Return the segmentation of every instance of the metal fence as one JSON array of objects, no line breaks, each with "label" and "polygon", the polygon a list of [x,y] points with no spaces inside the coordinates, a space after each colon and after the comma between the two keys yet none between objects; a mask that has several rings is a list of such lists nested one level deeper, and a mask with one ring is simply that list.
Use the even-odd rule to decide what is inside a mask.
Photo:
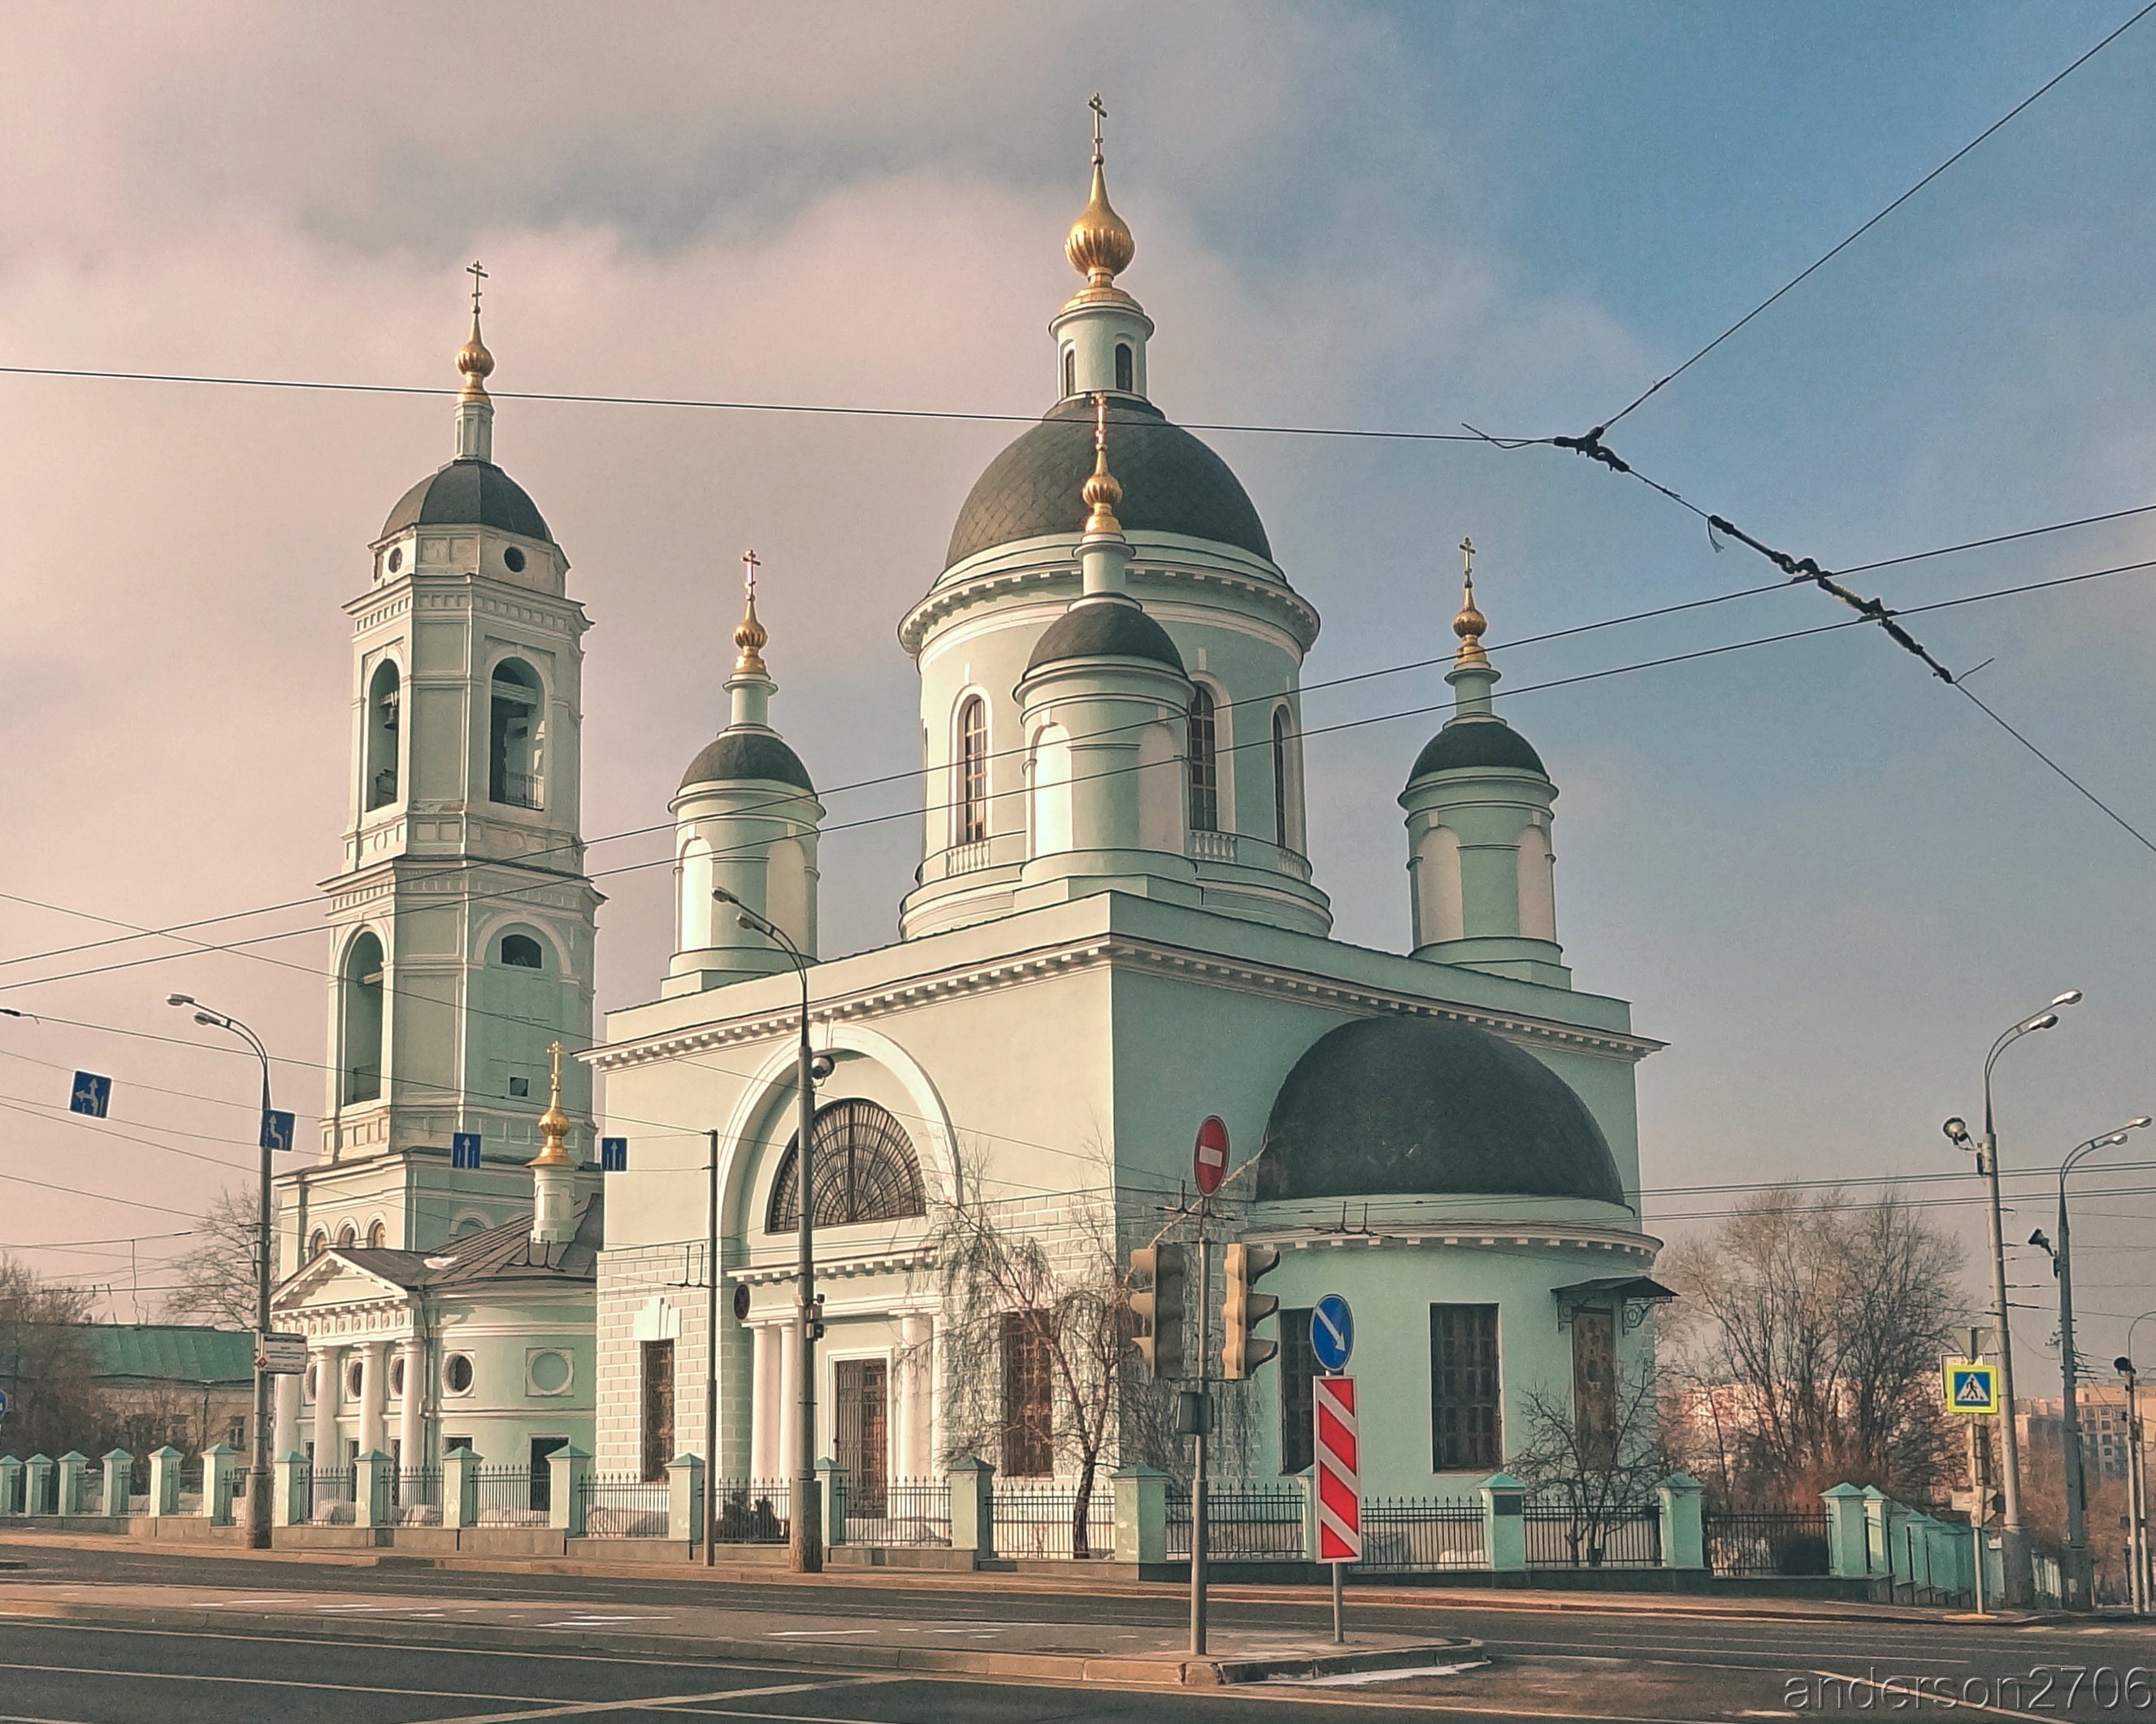
[{"label": "metal fence", "polygon": [[310,1487],[308,1521],[314,1525],[351,1524],[356,1520],[357,1468],[349,1466],[312,1469],[307,1475]]},{"label": "metal fence", "polygon": [[669,1480],[648,1480],[635,1474],[593,1474],[578,1481],[586,1537],[666,1537],[670,1529],[671,1491]]},{"label": "metal fence", "polygon": [[998,1556],[1019,1558],[1091,1558],[1112,1556],[1115,1519],[1112,1487],[1103,1479],[1091,1489],[1082,1516],[1075,1485],[998,1484],[993,1493],[994,1543]]},{"label": "metal fence", "polygon": [[[1300,1559],[1304,1554],[1304,1507],[1301,1487],[1295,1485],[1223,1484],[1208,1487],[1208,1552],[1214,1560]],[[1167,1549],[1169,1557],[1189,1557],[1192,1548],[1192,1499],[1188,1489],[1178,1486],[1168,1490]]]},{"label": "metal fence", "polygon": [[855,1545],[890,1546],[947,1546],[950,1543],[951,1493],[947,1480],[883,1481],[865,1502],[861,1496],[850,1496],[846,1524],[846,1541]]},{"label": "metal fence", "polygon": [[1659,1513],[1651,1511],[1607,1518],[1577,1514],[1567,1508],[1530,1505],[1523,1511],[1527,1562],[1528,1568],[1648,1567],[1662,1565]]},{"label": "metal fence", "polygon": [[398,1523],[410,1526],[440,1525],[443,1516],[443,1475],[440,1467],[421,1467],[396,1470],[390,1476],[391,1505]]},{"label": "metal fence", "polygon": [[1363,1507],[1363,1569],[1378,1572],[1416,1572],[1486,1567],[1483,1507],[1477,1498],[1366,1498]]},{"label": "metal fence", "polygon": [[536,1488],[535,1475],[529,1466],[475,1467],[475,1524],[480,1526],[543,1526],[548,1523],[547,1497]]},{"label": "metal fence", "polygon": [[1761,1577],[1783,1576],[1825,1576],[1829,1572],[1828,1521],[1825,1512],[1761,1511],[1705,1514],[1703,1526],[1707,1567],[1713,1575],[1727,1577]]},{"label": "metal fence", "polygon": [[783,1480],[720,1480],[713,1487],[716,1543],[781,1544],[788,1541],[790,1531],[790,1483]]}]

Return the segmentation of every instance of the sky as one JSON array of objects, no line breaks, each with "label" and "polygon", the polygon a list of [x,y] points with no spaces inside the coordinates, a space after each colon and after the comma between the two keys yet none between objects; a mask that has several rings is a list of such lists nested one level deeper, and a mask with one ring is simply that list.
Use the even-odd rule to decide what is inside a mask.
[{"label": "sky", "polygon": [[[740,549],[761,553],[779,725],[826,786],[915,766],[914,681],[895,625],[934,577],[957,507],[1008,425],[514,401],[520,390],[1031,414],[1055,394],[1047,321],[1073,286],[1060,240],[1083,199],[1089,94],[1106,98],[1111,191],[1139,246],[1126,285],[1153,316],[1152,397],[1183,420],[1550,436],[1607,419],[2125,19],[2127,5],[1238,4],[259,6],[203,0],[186,8],[23,3],[0,19],[0,364],[444,387],[464,330],[466,262],[486,260],[499,457],[547,515],[586,609],[586,836],[649,827],[721,713]],[[452,452],[442,399],[1,374],[0,1005],[38,1021],[0,1020],[0,1245],[151,1312],[192,1215],[252,1161],[252,1071],[162,1002],[180,988],[254,1023],[280,1056],[280,1098],[319,1110],[326,944],[311,897],[339,858],[350,677],[346,618],[388,507]],[[1995,1033],[2069,986],[2087,1000],[1998,1068],[2009,1239],[2052,1224],[2041,1169],[2156,1101],[2152,852],[1871,627],[1533,692],[1531,686],[1840,620],[1834,600],[1802,589],[1497,653],[1507,712],[1556,777],[1559,928],[1579,986],[1633,1001],[1636,1027],[1666,1043],[1639,1078],[1650,1226],[1675,1238],[1753,1181],[1904,1176],[1982,1266],[1976,1189],[1938,1122],[1979,1112],[1982,1058]],[[1776,547],[1837,569],[2156,502],[2156,19],[2129,33],[1609,433],[1638,470]],[[1219,433],[1291,578],[1326,621],[1305,673],[1317,682],[1442,655],[1469,533],[1491,645],[1774,582],[1774,569],[1646,486],[1552,447]],[[2156,837],[2150,571],[1910,617],[1924,646],[2130,824]],[[1434,719],[1424,713],[1311,738],[1311,849],[1343,939],[1404,949],[1408,916],[1398,790]],[[2092,1160],[2075,1233],[2083,1350],[2107,1362],[2155,1294],[2156,1145]],[[1902,607],[2156,558],[2155,514],[1851,577]],[[827,955],[891,939],[918,826],[898,819],[826,839],[822,907]],[[607,880],[600,1006],[650,996],[670,939],[665,868]],[[1428,668],[1312,693],[1311,728],[1431,707],[1446,691]],[[2030,1250],[2012,1256],[2025,1393],[2054,1383],[2051,1276]],[[285,935],[236,954],[147,941],[19,960],[141,928],[290,903],[206,937]],[[55,1117],[78,1066],[119,1080],[110,1121]],[[593,844],[595,868],[663,858],[665,835]],[[829,798],[836,820],[903,810],[905,788]]]}]

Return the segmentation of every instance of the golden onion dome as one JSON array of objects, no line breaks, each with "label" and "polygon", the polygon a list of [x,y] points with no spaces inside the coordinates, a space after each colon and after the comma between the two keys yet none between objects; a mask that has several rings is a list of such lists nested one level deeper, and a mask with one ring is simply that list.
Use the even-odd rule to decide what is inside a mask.
[{"label": "golden onion dome", "polygon": [[565,1138],[572,1123],[561,1105],[561,1068],[562,1045],[558,1040],[551,1044],[552,1068],[550,1104],[536,1122],[542,1136],[542,1148],[530,1166],[547,1167],[574,1165],[566,1149]]},{"label": "golden onion dome", "polygon": [[456,356],[456,368],[464,379],[461,394],[465,399],[484,399],[488,395],[484,383],[495,368],[495,361],[481,340],[479,311],[475,306],[470,335]]},{"label": "golden onion dome", "polygon": [[767,670],[760,653],[770,638],[757,615],[755,606],[757,572],[761,564],[752,548],[743,553],[745,597],[745,612],[732,636],[739,652],[734,673],[737,677],[767,677]]},{"label": "golden onion dome", "polygon": [[1487,620],[1476,605],[1472,580],[1474,548],[1471,539],[1463,539],[1461,545],[1465,566],[1462,608],[1454,619],[1453,628],[1461,642],[1455,656],[1455,665],[1481,666],[1488,665],[1487,655],[1481,644],[1481,637],[1487,629]]},{"label": "golden onion dome", "polygon": [[1096,394],[1095,466],[1082,488],[1081,496],[1090,512],[1083,529],[1088,534],[1120,534],[1122,529],[1114,512],[1123,494],[1123,487],[1109,470],[1106,453],[1107,396],[1102,393]]},{"label": "golden onion dome", "polygon": [[1065,254],[1073,268],[1085,277],[1091,289],[1112,289],[1115,277],[1129,266],[1135,254],[1135,242],[1130,229],[1108,202],[1102,157],[1096,151],[1093,159],[1090,200],[1068,231]]}]

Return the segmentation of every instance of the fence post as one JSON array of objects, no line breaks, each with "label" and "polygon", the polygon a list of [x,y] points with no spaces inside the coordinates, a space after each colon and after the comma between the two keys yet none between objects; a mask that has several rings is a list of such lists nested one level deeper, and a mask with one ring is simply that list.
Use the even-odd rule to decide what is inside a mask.
[{"label": "fence post", "polygon": [[57,1512],[62,1516],[79,1516],[84,1512],[86,1470],[89,1459],[80,1451],[69,1450],[59,1458],[57,1464],[58,1483]]},{"label": "fence post", "polygon": [[1867,1486],[1862,1490],[1866,1530],[1866,1572],[1893,1574],[1893,1565],[1889,1512],[1893,1504],[1875,1486]]},{"label": "fence post", "polygon": [[477,1522],[476,1471],[479,1458],[470,1448],[461,1445],[447,1452],[443,1458],[443,1524],[445,1528],[459,1529],[474,1526]]},{"label": "fence post", "polygon": [[584,1536],[588,1500],[587,1485],[591,1474],[591,1456],[572,1443],[554,1452],[547,1459],[551,1470],[549,1526],[565,1533],[566,1537],[579,1538]]},{"label": "fence post", "polygon": [[1863,1491],[1845,1481],[1820,1493],[1828,1519],[1829,1573],[1835,1577],[1862,1578],[1868,1574],[1866,1519]]},{"label": "fence post", "polygon": [[952,1462],[948,1469],[951,1506],[951,1542],[953,1551],[972,1551],[978,1559],[995,1557],[993,1488],[995,1470],[993,1465],[977,1456],[966,1455]]},{"label": "fence post", "polygon": [[213,1525],[232,1524],[232,1504],[237,1467],[237,1452],[231,1446],[220,1441],[203,1451],[203,1490],[201,1515]]},{"label": "fence post", "polygon": [[828,1550],[844,1544],[848,1512],[848,1473],[844,1464],[828,1456],[814,1464],[820,1483],[819,1496],[824,1546]]},{"label": "fence post", "polygon": [[26,1464],[24,1474],[25,1483],[24,1512],[26,1516],[40,1516],[48,1512],[45,1505],[51,1490],[55,1463],[50,1457],[39,1453],[32,1456]]},{"label": "fence post", "polygon": [[1167,1560],[1167,1491],[1170,1476],[1163,1470],[1143,1465],[1131,1465],[1118,1469],[1111,1476],[1115,1508],[1113,1560],[1122,1564],[1160,1564]]},{"label": "fence post", "polygon": [[705,1463],[701,1457],[684,1453],[668,1464],[669,1497],[669,1538],[694,1546],[702,1543],[706,1517],[703,1511],[705,1485]]},{"label": "fence post", "polygon": [[1524,1527],[1524,1485],[1521,1480],[1501,1471],[1488,1477],[1480,1487],[1483,1512],[1483,1538],[1487,1565],[1493,1571],[1523,1571],[1527,1566]]},{"label": "fence post", "polygon": [[1658,1487],[1663,1566],[1673,1569],[1700,1570],[1707,1567],[1702,1499],[1703,1488],[1698,1481],[1680,1472],[1667,1476]]},{"label": "fence post", "polygon": [[[103,1512],[109,1516],[126,1517],[131,1511],[131,1454],[117,1447],[102,1457],[103,1480]],[[8,1501],[5,1483],[0,1483],[0,1504]]]},{"label": "fence post", "polygon": [[27,1506],[18,1507],[24,1500],[21,1495],[23,1483],[23,1464],[20,1459],[10,1454],[0,1457],[0,1516],[13,1516],[27,1512]]},{"label": "fence post", "polygon": [[357,1457],[354,1463],[354,1522],[359,1527],[377,1528],[391,1524],[391,1486],[393,1464],[390,1456],[380,1449],[369,1449]]},{"label": "fence post", "polygon": [[167,1444],[151,1454],[151,1485],[147,1512],[151,1516],[168,1516],[177,1513],[180,1479],[180,1464],[183,1458],[177,1449]]},{"label": "fence post", "polygon": [[295,1450],[275,1460],[273,1465],[272,1519],[275,1526],[288,1527],[307,1525],[311,1519],[311,1483],[310,1464],[305,1454]]}]

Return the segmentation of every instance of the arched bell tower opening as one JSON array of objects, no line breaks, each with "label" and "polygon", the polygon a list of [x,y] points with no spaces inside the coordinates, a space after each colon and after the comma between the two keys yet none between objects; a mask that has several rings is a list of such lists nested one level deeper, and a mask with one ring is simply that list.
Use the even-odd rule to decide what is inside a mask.
[{"label": "arched bell tower opening", "polygon": [[543,756],[544,718],[542,688],[537,672],[520,660],[509,659],[495,666],[490,682],[489,734],[489,799],[505,806],[536,811],[544,807]]},{"label": "arched bell tower opening", "polygon": [[385,960],[382,942],[372,931],[364,931],[351,942],[341,977],[341,1079],[343,1101],[350,1105],[380,1100],[383,1092],[382,1055],[385,1023]]},{"label": "arched bell tower opening", "polygon": [[402,687],[399,670],[394,661],[386,660],[376,669],[369,685],[367,703],[362,795],[362,805],[368,812],[393,805],[399,800],[400,785],[399,734],[401,723]]}]

